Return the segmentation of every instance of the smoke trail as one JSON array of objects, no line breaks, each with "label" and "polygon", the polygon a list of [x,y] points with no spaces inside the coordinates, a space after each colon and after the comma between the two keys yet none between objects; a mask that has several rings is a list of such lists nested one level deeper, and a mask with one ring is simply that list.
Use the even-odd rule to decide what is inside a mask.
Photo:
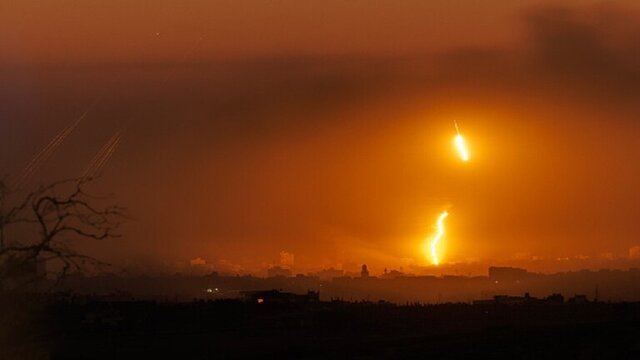
[{"label": "smoke trail", "polygon": [[93,177],[97,175],[99,171],[108,159],[110,158],[114,151],[119,141],[119,133],[116,133],[107,141],[94,157],[89,164],[85,170],[83,176],[84,178]]},{"label": "smoke trail", "polygon": [[113,142],[117,134],[115,134],[110,138],[109,138],[92,159],[87,166],[84,171],[82,177],[86,178],[92,171],[95,167],[101,160],[105,153],[107,153],[109,148]]},{"label": "smoke trail", "polygon": [[39,152],[36,155],[30,162],[24,170],[19,181],[21,182],[27,179],[41,164],[47,160],[59,145],[68,132],[68,126],[61,131]]},{"label": "smoke trail", "polygon": [[35,156],[28,164],[17,179],[15,181],[13,185],[14,188],[19,189],[28,184],[32,177],[48,160],[64,142],[69,135],[73,132],[88,113],[88,110],[87,110],[71,124],[66,127],[61,131],[39,152]]},{"label": "smoke trail", "polygon": [[16,186],[25,180],[45,155],[45,154],[49,153],[52,148],[58,143],[60,138],[64,135],[64,129],[60,132],[42,149],[41,149],[27,165],[23,171],[15,181],[14,185]]},{"label": "smoke trail", "polygon": [[117,148],[119,144],[121,137],[120,132],[116,132],[102,147],[90,162],[84,172],[82,176],[84,178],[90,178],[96,176],[100,171],[106,164],[110,159]]},{"label": "smoke trail", "polygon": [[119,144],[120,140],[119,134],[117,138],[104,156],[102,160],[97,164],[93,174],[91,176],[95,176],[99,174],[102,169],[111,158],[115,152]]},{"label": "smoke trail", "polygon": [[[105,95],[104,93],[95,97],[91,104],[87,108],[75,121],[60,132],[39,152],[34,157],[27,165],[19,176],[12,182],[13,188],[19,189],[27,185],[33,176],[49,159],[64,142],[68,136],[72,134],[77,127],[90,112],[101,100]],[[118,132],[96,155],[85,170],[83,177],[91,176],[95,176],[109,160],[115,151],[120,140],[120,135]],[[191,48],[187,50],[182,58],[182,62],[186,60],[190,57],[197,51],[205,37],[201,35]],[[160,84],[160,86],[165,85],[172,76],[175,70],[167,74]],[[116,79],[120,78],[122,74],[117,74]]]}]

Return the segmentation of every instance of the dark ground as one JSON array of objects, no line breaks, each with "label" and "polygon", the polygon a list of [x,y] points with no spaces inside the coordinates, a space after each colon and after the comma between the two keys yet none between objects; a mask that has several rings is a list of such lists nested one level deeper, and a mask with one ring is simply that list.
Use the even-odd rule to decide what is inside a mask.
[{"label": "dark ground", "polygon": [[358,303],[328,302],[301,304],[250,304],[232,300],[211,302],[163,303],[137,301],[115,302],[13,298],[3,300],[0,352],[1,359],[50,358],[56,359],[179,358],[292,358],[296,359],[337,358],[368,359],[373,358],[503,358],[536,359],[558,358],[571,359],[640,359],[640,303],[623,303],[492,305],[449,304],[426,306],[398,306],[385,303]]}]

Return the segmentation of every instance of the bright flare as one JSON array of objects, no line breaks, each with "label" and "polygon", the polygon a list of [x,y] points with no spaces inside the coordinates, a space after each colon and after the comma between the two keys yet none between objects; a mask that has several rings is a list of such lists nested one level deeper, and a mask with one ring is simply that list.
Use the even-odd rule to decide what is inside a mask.
[{"label": "bright flare", "polygon": [[465,144],[463,137],[459,134],[456,135],[455,142],[456,146],[461,159],[465,162],[469,160],[468,152],[467,152]]},{"label": "bright flare", "polygon": [[458,125],[456,121],[454,121],[455,126],[457,135],[456,136],[454,140],[457,150],[461,159],[461,160],[466,161],[465,162],[469,160],[469,156],[466,147],[464,139],[460,133]]},{"label": "bright flare", "polygon": [[444,223],[445,220],[449,215],[447,211],[445,211],[439,215],[437,222],[437,232],[433,239],[431,240],[430,245],[430,253],[433,265],[439,265],[439,259],[437,253],[437,246],[445,232]]}]

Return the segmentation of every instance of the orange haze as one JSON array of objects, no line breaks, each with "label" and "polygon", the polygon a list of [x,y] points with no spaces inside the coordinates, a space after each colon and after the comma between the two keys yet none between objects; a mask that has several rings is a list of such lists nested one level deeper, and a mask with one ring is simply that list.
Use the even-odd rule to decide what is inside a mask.
[{"label": "orange haze", "polygon": [[[385,268],[420,273],[483,272],[487,264],[517,265],[545,271],[627,265],[637,260],[640,241],[640,100],[639,13],[633,2],[566,1],[562,7],[540,5],[538,1],[230,1],[0,1],[0,170],[14,174],[58,132],[98,99],[88,116],[40,174],[42,180],[79,175],[98,149],[118,130],[122,140],[101,181],[100,190],[114,193],[138,218],[126,228],[126,237],[107,244],[92,244],[85,249],[115,263],[130,266],[164,263],[167,268],[200,256],[221,272],[259,272],[279,262],[281,251],[291,255],[286,265],[301,273],[332,267],[355,271],[365,262],[375,275]],[[450,214],[441,244],[442,268],[433,270],[423,252],[424,238],[433,233],[433,220],[445,207]],[[458,121],[471,157],[462,163],[451,141],[456,133],[453,121]]]}]

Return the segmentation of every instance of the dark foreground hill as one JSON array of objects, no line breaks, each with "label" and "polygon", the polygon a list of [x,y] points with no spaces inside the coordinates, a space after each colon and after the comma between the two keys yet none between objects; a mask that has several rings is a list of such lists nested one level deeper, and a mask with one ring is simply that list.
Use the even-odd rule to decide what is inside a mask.
[{"label": "dark foreground hill", "polygon": [[508,358],[531,359],[549,358],[582,359],[602,358],[629,359],[640,358],[640,303],[622,303],[486,305],[455,304],[398,306],[386,303],[362,303],[331,302],[266,304],[249,303],[233,300],[180,303],[141,301],[112,302],[83,300],[76,301],[12,299],[11,303],[5,299],[2,319],[0,358],[106,359],[127,358],[147,359],[158,358],[263,358],[325,359],[346,358],[364,359],[385,358]]}]

